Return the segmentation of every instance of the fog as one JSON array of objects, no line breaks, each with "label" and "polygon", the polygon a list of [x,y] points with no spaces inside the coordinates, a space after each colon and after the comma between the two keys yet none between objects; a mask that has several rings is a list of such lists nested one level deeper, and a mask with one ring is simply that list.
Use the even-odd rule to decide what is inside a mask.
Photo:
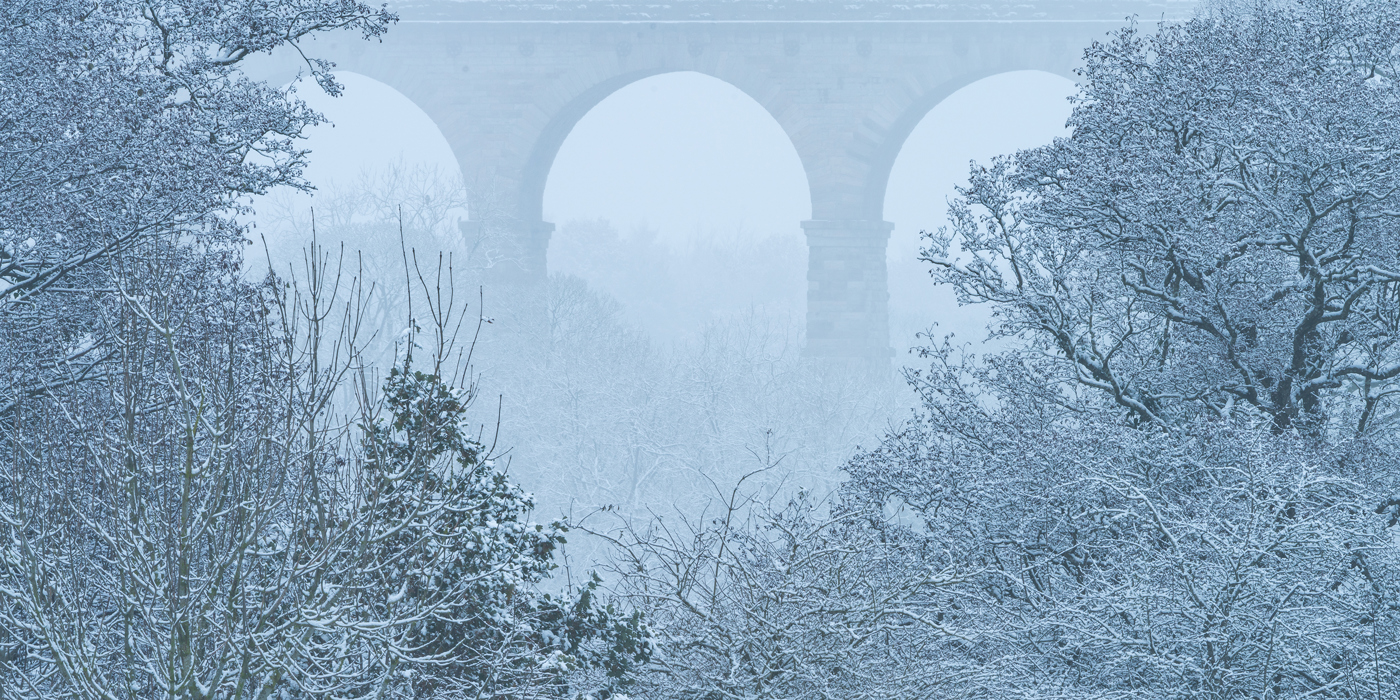
[{"label": "fog", "polygon": [[[965,180],[969,162],[1042,144],[1064,133],[1073,83],[1047,72],[1019,71],[985,78],[950,95],[923,118],[897,157],[886,193],[885,219],[896,224],[888,248],[892,368],[875,376],[814,371],[801,358],[808,253],[799,222],[812,216],[807,181],[796,151],[776,121],[746,93],[717,79],[690,71],[664,74],[634,82],[604,99],[571,130],[552,166],[544,195],[544,218],[556,225],[548,250],[551,323],[546,351],[522,354],[499,323],[485,327],[477,362],[484,396],[500,397],[502,441],[509,446],[512,474],[537,493],[545,510],[578,513],[595,507],[656,508],[691,502],[749,470],[768,465],[770,482],[824,492],[841,478],[840,467],[859,445],[871,445],[914,404],[897,368],[918,365],[919,332],[948,333],[975,349],[985,337],[985,317],[957,305],[950,291],[934,286],[918,257],[921,231],[942,227],[954,184]],[[433,121],[401,94],[380,82],[346,71],[344,96],[332,99],[314,86],[299,85],[299,94],[329,122],[311,129],[305,144],[313,153],[306,177],[318,190],[311,196],[281,194],[257,201],[259,227],[275,267],[294,271],[315,209],[322,244],[365,250],[371,263],[365,277],[403,275],[394,215],[402,197],[427,201],[431,183],[460,179],[457,160]],[[431,235],[408,234],[406,243],[428,261],[434,247],[465,256],[455,222],[466,217],[465,202],[438,196]],[[482,291],[486,316],[499,312],[490,284]],[[378,216],[380,228],[348,230]]]}]

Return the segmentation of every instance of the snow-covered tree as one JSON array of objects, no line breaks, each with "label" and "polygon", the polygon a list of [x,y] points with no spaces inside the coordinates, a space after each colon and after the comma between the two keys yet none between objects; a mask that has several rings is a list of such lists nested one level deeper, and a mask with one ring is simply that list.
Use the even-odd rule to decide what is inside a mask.
[{"label": "snow-covered tree", "polygon": [[[377,37],[394,16],[351,0],[242,1],[25,0],[0,5],[0,372],[0,697],[11,698],[241,698],[454,696],[559,697],[572,689],[569,673],[593,668],[592,689],[620,688],[636,654],[646,655],[645,628],[598,601],[596,582],[550,597],[533,588],[551,569],[564,527],[529,524],[531,498],[512,484],[467,429],[474,379],[457,337],[463,306],[451,300],[451,279],[435,279],[425,337],[410,331],[399,342],[428,348],[399,358],[382,386],[363,356],[365,279],[342,286],[341,268],[313,246],[299,283],[242,281],[243,197],[278,186],[302,186],[296,136],[320,119],[289,92],[243,78],[237,66],[247,56],[337,28]],[[336,91],[327,63],[310,58],[307,66],[325,90]]]},{"label": "snow-covered tree", "polygon": [[507,698],[559,697],[569,690],[569,680],[577,671],[600,670],[602,691],[624,686],[633,663],[647,658],[649,647],[639,613],[621,616],[611,607],[595,603],[596,578],[565,597],[537,593],[535,587],[556,568],[555,550],[564,544],[567,527],[558,521],[545,525],[529,522],[534,500],[497,468],[488,448],[467,434],[466,413],[475,391],[443,380],[441,363],[429,374],[414,368],[411,346],[401,366],[392,368],[384,385],[383,419],[365,424],[359,476],[363,501],[347,515],[348,523],[360,524],[351,539],[371,543],[353,574],[377,599],[358,606],[372,610],[407,603],[432,609],[431,616],[405,629],[400,644],[415,659],[428,659],[433,666],[412,684],[419,694],[450,697]]},{"label": "snow-covered tree", "polygon": [[1094,394],[1072,401],[1052,382],[1053,363],[1005,356],[966,366],[945,346],[915,379],[926,404],[920,417],[848,466],[847,507],[871,511],[899,507],[911,514],[917,539],[938,545],[972,580],[951,593],[942,609],[971,642],[952,656],[977,669],[964,686],[970,698],[1211,698],[1394,697],[1400,686],[1400,550],[1395,543],[1395,499],[1400,480],[1395,454],[1367,440],[1326,446],[1304,437],[1274,435],[1270,429],[1199,420],[1168,431],[1125,423],[1116,404]]},{"label": "snow-covered tree", "polygon": [[1107,394],[1140,421],[1167,424],[1203,413],[1227,416],[1238,409],[1265,416],[1278,428],[1333,429],[1362,433],[1375,429],[1400,376],[1396,226],[1400,221],[1400,93],[1394,60],[1400,43],[1400,16],[1394,3],[1370,0],[1277,2],[1222,4],[1183,24],[1164,25],[1146,36],[1132,26],[1088,50],[1068,137],[975,168],[951,209],[952,226],[932,235],[925,257],[936,265],[935,279],[953,285],[963,302],[990,303],[996,312],[995,336],[1019,336],[1063,359],[1062,375]]},{"label": "snow-covered tree", "polygon": [[1008,338],[1007,350],[972,359],[946,340],[925,349],[930,367],[907,375],[924,404],[917,417],[849,465],[844,505],[873,514],[900,507],[914,522],[905,532],[939,546],[971,581],[948,596],[947,609],[971,643],[951,654],[976,669],[961,689],[967,696],[1005,698],[1393,698],[1400,687],[1400,549],[1396,546],[1398,466],[1389,400],[1397,379],[1397,210],[1400,103],[1392,60],[1400,41],[1395,5],[1378,2],[1263,2],[1211,4],[1193,20],[1143,36],[1133,26],[1089,50],[1068,138],[978,167],[951,207],[952,227],[932,235],[925,256],[965,303],[988,303],[995,313],[992,333]]},{"label": "snow-covered tree", "polygon": [[938,544],[904,535],[883,518],[873,525],[865,513],[850,509],[827,513],[827,505],[803,491],[785,501],[741,480],[711,501],[713,509],[694,519],[681,510],[647,520],[626,520],[600,533],[617,545],[615,592],[645,614],[659,649],[639,675],[633,695],[644,698],[695,700],[837,699],[953,697],[968,673],[966,660],[950,656],[947,647],[963,645],[957,623],[939,613],[949,592],[963,581],[946,562],[936,565]]},{"label": "snow-covered tree", "polygon": [[[620,687],[637,654],[645,658],[645,631],[638,617],[621,615],[598,600],[594,585],[551,597],[533,587],[551,571],[564,526],[530,524],[531,498],[508,480],[470,430],[467,413],[476,391],[455,340],[462,309],[448,298],[429,298],[430,333],[405,335],[408,346],[422,340],[427,349],[405,355],[380,388],[360,361],[353,334],[358,305],[336,297],[336,267],[314,258],[303,288],[237,282],[236,256],[175,242],[136,257],[143,269],[121,278],[120,305],[109,322],[121,372],[27,404],[12,424],[0,493],[0,698],[171,698],[370,697],[559,697],[570,691],[570,673],[593,667],[600,688]],[[332,408],[337,391],[352,380],[363,403],[357,414],[341,417]]]},{"label": "snow-covered tree", "polygon": [[[246,57],[337,28],[357,31],[369,39],[382,33],[395,16],[353,0],[213,0],[17,0],[0,4],[0,330],[6,341],[0,358],[0,413],[9,413],[22,399],[106,373],[118,352],[93,319],[112,293],[111,260],[153,238],[175,236],[224,241],[238,240],[241,230],[232,217],[239,210],[239,197],[283,185],[299,186],[305,155],[293,140],[321,118],[287,91],[245,78],[238,67]],[[310,58],[307,67],[326,90],[337,90],[326,62]]]}]

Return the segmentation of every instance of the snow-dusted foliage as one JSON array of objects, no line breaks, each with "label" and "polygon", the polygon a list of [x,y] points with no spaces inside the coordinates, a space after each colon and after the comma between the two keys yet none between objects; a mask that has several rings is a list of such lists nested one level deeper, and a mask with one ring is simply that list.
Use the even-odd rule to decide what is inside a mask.
[{"label": "snow-dusted foliage", "polygon": [[[453,344],[460,306],[430,298],[427,349],[405,354],[380,388],[369,383],[351,335],[323,336],[327,318],[343,315],[336,328],[352,328],[356,305],[333,297],[335,267],[317,261],[303,291],[273,280],[257,286],[236,282],[236,258],[183,244],[147,250],[142,273],[123,279],[111,324],[120,372],[26,404],[11,426],[0,494],[0,697],[167,698],[398,697],[558,697],[570,692],[568,673],[595,668],[593,685],[606,690],[625,683],[627,669],[648,652],[641,622],[596,601],[595,583],[557,597],[537,593],[533,585],[550,572],[565,526],[530,523],[531,498],[507,480],[467,423],[475,388]],[[353,381],[364,405],[354,416],[339,416],[329,408],[340,385]]]},{"label": "snow-dusted foliage", "polygon": [[[427,348],[398,356],[382,385],[363,359],[364,288],[314,248],[297,283],[242,281],[240,196],[300,184],[301,154],[293,140],[319,118],[287,92],[241,77],[240,60],[328,29],[349,28],[373,39],[394,17],[351,0],[113,1],[22,0],[0,6],[0,418],[0,698],[151,698],[558,697],[578,689],[612,692],[648,649],[642,622],[600,603],[595,583],[551,597],[533,588],[549,572],[565,526],[531,524],[532,499],[509,481],[468,426],[474,378],[456,341],[464,307],[451,301],[451,280],[436,280],[423,335],[413,323],[400,342]],[[336,90],[325,63],[310,58],[307,65],[326,90]],[[591,669],[587,688],[570,686],[569,673]]]},{"label": "snow-dusted foliage", "polygon": [[713,502],[717,511],[692,520],[679,511],[641,526],[625,525],[605,533],[622,553],[613,570],[619,595],[645,613],[659,647],[634,691],[640,697],[684,700],[794,698],[849,699],[953,696],[967,674],[967,661],[947,652],[948,645],[961,645],[958,624],[941,613],[948,595],[961,580],[950,569],[933,565],[935,542],[904,536],[854,510],[827,514],[825,507],[803,491],[785,503],[763,495],[741,481]]},{"label": "snow-dusted foliage", "polygon": [[529,522],[534,500],[496,468],[487,448],[464,432],[471,392],[413,368],[411,351],[402,366],[392,368],[384,386],[386,419],[367,424],[359,473],[362,501],[349,514],[352,540],[370,544],[354,574],[375,598],[357,606],[371,611],[404,605],[432,611],[429,616],[405,629],[399,642],[414,660],[429,660],[433,666],[410,684],[422,696],[493,698],[545,698],[566,695],[571,672],[594,670],[605,691],[622,685],[634,660],[645,660],[650,651],[639,613],[620,617],[612,607],[595,604],[596,578],[575,595],[561,597],[536,593],[534,587],[555,568],[554,551],[565,542],[563,523],[537,524]]},{"label": "snow-dusted foliage", "polygon": [[997,335],[1023,337],[1063,359],[1062,373],[1084,386],[1104,391],[1140,421],[1165,423],[1240,410],[1268,417],[1280,431],[1296,425],[1364,433],[1386,415],[1400,367],[1396,346],[1400,268],[1394,231],[1400,220],[1400,88],[1395,81],[1400,15],[1391,1],[1232,3],[1144,36],[1133,26],[1089,50],[1072,118],[1073,135],[975,168],[951,209],[953,225],[930,236],[925,258],[936,265],[935,279],[954,285],[962,301],[994,304]]},{"label": "snow-dusted foliage", "polygon": [[1400,691],[1400,553],[1396,543],[1400,467],[1388,400],[1399,372],[1395,193],[1400,180],[1393,56],[1400,41],[1392,2],[1214,4],[1194,20],[1144,36],[1131,27],[1089,50],[1069,137],[977,168],[951,208],[954,226],[929,237],[935,279],[954,285],[964,303],[988,303],[996,314],[992,332],[1010,339],[1010,350],[974,359],[946,343],[927,348],[928,369],[908,374],[924,405],[917,418],[849,465],[845,507],[876,514],[898,508],[907,518],[895,532],[929,544],[927,564],[967,576],[941,607],[968,641],[945,661],[970,672],[951,698],[1394,698]]},{"label": "snow-dusted foliage", "polygon": [[[296,281],[242,281],[237,197],[299,180],[294,136],[318,118],[285,93],[241,79],[234,66],[246,55],[337,26],[375,37],[392,17],[348,0],[87,2],[21,0],[0,5],[0,625],[0,698],[243,699],[443,697],[698,700],[946,698],[1267,700],[1400,697],[1400,464],[1391,399],[1400,380],[1400,239],[1396,239],[1400,112],[1392,60],[1400,43],[1400,10],[1379,0],[1213,3],[1192,21],[1143,36],[1133,27],[1090,49],[1069,137],[977,169],[925,256],[966,302],[991,304],[1008,350],[974,359],[945,343],[927,348],[928,369],[907,375],[922,404],[915,417],[847,465],[848,480],[826,500],[784,490],[773,459],[714,498],[638,517],[661,494],[728,481],[746,431],[805,410],[804,455],[829,455],[814,432],[852,414],[854,384],[809,381],[777,351],[786,333],[704,333],[699,350],[662,363],[581,284],[558,278],[545,299],[544,331],[493,348],[519,354],[517,381],[559,398],[527,415],[518,437],[613,507],[590,515],[590,530],[614,546],[612,604],[599,578],[545,595],[567,524],[531,522],[534,499],[509,478],[495,435],[474,421],[471,327],[447,274],[431,279],[400,249],[411,287],[380,298],[314,246]],[[408,230],[440,229],[453,199],[423,199]],[[400,305],[409,310],[404,333],[365,342]],[[381,378],[368,353],[393,355]],[[308,63],[329,90],[327,65]]]},{"label": "snow-dusted foliage", "polygon": [[952,208],[952,226],[929,237],[935,280],[953,285],[964,303],[989,303],[1007,350],[976,359],[945,342],[926,349],[929,368],[907,374],[922,403],[917,416],[846,466],[849,477],[827,513],[802,500],[776,509],[729,494],[717,516],[697,523],[664,516],[617,530],[619,591],[647,612],[660,647],[635,689],[647,698],[986,698],[1262,700],[1323,697],[1387,699],[1400,695],[1400,479],[1391,398],[1400,375],[1396,196],[1400,189],[1400,108],[1392,59],[1400,45],[1400,18],[1392,2],[1212,3],[1192,21],[1144,35],[1132,27],[1089,49],[1070,137],[975,168]]},{"label": "snow-dusted foliage", "polygon": [[945,609],[969,643],[953,656],[978,670],[964,687],[967,697],[1028,698],[1210,698],[1393,697],[1400,687],[1400,554],[1396,546],[1395,499],[1400,479],[1394,454],[1371,442],[1351,440],[1332,446],[1258,427],[1201,419],[1169,430],[1125,424],[1116,405],[1097,396],[1070,402],[1032,361],[1005,356],[978,367],[957,364],[946,350],[916,379],[926,404],[923,416],[850,465],[849,505],[877,509],[899,505],[911,516],[907,534],[940,548],[930,564],[952,567],[972,580],[949,597]]},{"label": "snow-dusted foliage", "polygon": [[[353,0],[213,1],[197,0],[17,0],[0,4],[0,252],[0,330],[6,337],[0,410],[9,411],[24,397],[42,395],[47,388],[103,373],[116,352],[92,319],[96,312],[87,293],[111,294],[112,285],[106,274],[111,260],[153,237],[179,235],[228,241],[241,232],[230,220],[239,196],[281,185],[299,185],[304,156],[292,140],[321,118],[289,93],[243,77],[237,67],[244,58],[332,29],[347,28],[375,38],[395,17]],[[327,64],[310,58],[308,66],[326,88],[335,89]]]}]

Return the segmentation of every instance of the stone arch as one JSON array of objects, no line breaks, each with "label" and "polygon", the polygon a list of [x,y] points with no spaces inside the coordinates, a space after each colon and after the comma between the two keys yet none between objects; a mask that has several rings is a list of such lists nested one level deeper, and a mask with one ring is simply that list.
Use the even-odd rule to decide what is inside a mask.
[{"label": "stone arch", "polygon": [[[351,177],[359,174],[353,167],[357,161],[393,161],[400,156],[409,165],[432,163],[445,176],[457,175],[459,166],[456,157],[433,117],[393,85],[354,70],[336,70],[336,77],[346,88],[342,95],[332,98],[324,95],[315,83],[304,77],[297,96],[327,117],[330,124],[312,127],[309,145],[312,149],[310,170],[325,170],[329,167]],[[329,142],[338,151],[324,154],[343,162],[318,163],[316,139]],[[334,131],[325,131],[325,126],[334,126]],[[343,157],[351,152],[351,142],[354,153],[348,158]]]},{"label": "stone arch", "polygon": [[481,216],[465,223],[464,231],[488,232],[499,251],[490,274],[501,281],[533,287],[544,279],[546,249],[553,226],[542,220],[544,188],[558,150],[579,119],[614,91],[643,78],[676,71],[694,71],[729,83],[761,105],[789,137],[806,174],[813,219],[802,222],[809,246],[807,351],[810,356],[889,361],[885,251],[892,225],[884,220],[883,204],[892,167],[908,136],[933,107],[959,88],[996,73],[1034,68],[1065,76],[1079,58],[1080,48],[1110,28],[1102,21],[944,22],[670,22],[432,21],[407,23],[374,48],[331,49],[340,65],[395,87],[431,117],[453,149],[465,179],[482,183]]},{"label": "stone arch", "polygon": [[[339,97],[327,96],[313,80],[292,70],[270,70],[258,78],[280,88],[294,87],[298,97],[328,120],[305,130],[296,146],[311,152],[302,176],[317,189],[312,193],[284,187],[248,200],[262,215],[280,209],[293,218],[289,220],[256,219],[263,231],[266,253],[246,256],[250,269],[260,270],[265,259],[282,271],[301,260],[302,250],[309,240],[309,213],[318,211],[324,225],[327,206],[333,206],[338,198],[324,199],[358,189],[364,185],[449,186],[459,173],[458,161],[434,119],[394,86],[358,71],[337,69],[336,76],[346,89]],[[374,246],[374,241],[345,230],[331,234],[322,226],[322,246],[335,246],[335,240],[366,251]],[[438,244],[427,231],[414,231],[410,225],[409,246]],[[470,214],[464,202],[446,211],[448,219],[432,221],[449,227],[452,219]],[[412,205],[404,208],[412,217]]]},{"label": "stone arch", "polygon": [[555,113],[538,136],[527,158],[521,180],[516,208],[522,218],[533,220],[542,220],[544,193],[550,171],[561,147],[578,122],[590,111],[613,93],[635,82],[668,71],[638,70],[611,77],[592,86],[571,100]]},{"label": "stone arch", "polygon": [[576,274],[623,304],[628,317],[659,339],[689,337],[707,322],[757,308],[798,320],[805,309],[807,251],[799,224],[810,212],[809,189],[802,161],[782,126],[747,92],[705,71],[664,72],[632,83],[607,96],[578,120],[553,159],[544,193],[544,219],[559,224],[548,241],[547,267],[550,274]]},{"label": "stone arch", "polygon": [[1033,64],[1023,65],[1003,66],[961,74],[938,85],[913,99],[885,131],[885,139],[876,148],[869,159],[870,169],[862,204],[870,219],[882,217],[890,176],[897,158],[916,128],[930,112],[953,94],[982,80],[1004,74],[1028,70],[1048,73],[1074,81],[1077,76],[1067,68],[1054,68]]},{"label": "stone arch", "polygon": [[952,186],[966,182],[969,158],[984,163],[988,157],[1042,144],[1062,133],[1069,106],[1062,98],[1073,91],[1072,84],[1062,76],[1047,70],[999,72],[971,83],[950,94],[921,119],[903,143],[888,177],[883,213],[895,225],[887,250],[892,344],[900,351],[923,343],[916,335],[928,330],[930,322],[938,321],[938,334],[954,333],[961,343],[972,343],[977,350],[985,337],[989,310],[981,306],[961,307],[950,288],[929,284],[929,265],[918,261],[918,251],[924,244],[918,232],[936,229],[946,221],[946,197],[953,195]]},{"label": "stone arch", "polygon": [[[787,145],[800,163],[801,157],[794,147],[791,137],[776,118],[771,109],[748,90],[721,73],[693,68],[661,68],[631,71],[607,78],[584,90],[558,110],[540,132],[529,154],[522,174],[516,209],[522,218],[530,220],[542,220],[544,195],[550,174],[561,148],[578,123],[602,102],[622,89],[644,80],[664,75],[680,73],[694,73],[716,80],[745,95],[754,104],[760,107],[772,123],[779,128],[787,139]],[[807,171],[804,163],[803,172],[804,179]]]},{"label": "stone arch", "polygon": [[844,126],[854,134],[843,150],[840,139],[824,141],[820,135],[802,144],[824,155],[822,194],[826,199],[819,202],[816,182],[813,188],[814,220],[804,222],[810,253],[807,352],[816,357],[867,358],[881,364],[895,353],[890,346],[888,244],[895,225],[885,219],[884,203],[893,166],[908,137],[931,110],[959,89],[994,75],[1028,69],[1063,75],[1068,69],[1064,51],[1036,45],[1025,51],[1012,51],[990,60],[965,61],[971,65],[965,70],[907,72],[901,80],[872,90],[865,108],[848,116]]}]

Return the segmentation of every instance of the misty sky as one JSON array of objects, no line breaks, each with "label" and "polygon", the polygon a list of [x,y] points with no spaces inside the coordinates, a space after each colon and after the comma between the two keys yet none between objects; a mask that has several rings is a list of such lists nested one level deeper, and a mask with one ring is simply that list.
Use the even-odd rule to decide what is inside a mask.
[{"label": "misty sky", "polygon": [[[682,72],[651,77],[618,90],[583,118],[564,143],[548,180],[544,204],[545,218],[561,226],[574,219],[606,218],[622,233],[648,228],[662,242],[679,247],[698,237],[740,238],[779,235],[800,239],[799,222],[811,215],[807,187],[798,157],[779,126],[758,103],[727,83],[698,73]],[[966,177],[967,161],[1045,143],[1064,132],[1073,83],[1048,73],[1025,71],[990,77],[956,92],[927,115],[907,142],[894,167],[886,201],[885,218],[897,224],[889,249],[893,343],[900,357],[913,341],[912,333],[933,320],[965,340],[982,337],[980,316],[956,309],[950,295],[929,283],[925,264],[916,262],[919,230],[941,226],[953,183]],[[455,174],[457,165],[443,137],[424,113],[390,87],[353,73],[342,73],[345,95],[330,99],[313,86],[301,89],[301,96],[333,122],[311,130],[308,145],[313,151],[309,179],[323,189],[395,160],[434,165]],[[551,252],[550,265],[553,271],[574,272],[568,258]],[[806,274],[794,269],[787,277],[800,280]],[[613,272],[625,280],[627,269]]]}]

